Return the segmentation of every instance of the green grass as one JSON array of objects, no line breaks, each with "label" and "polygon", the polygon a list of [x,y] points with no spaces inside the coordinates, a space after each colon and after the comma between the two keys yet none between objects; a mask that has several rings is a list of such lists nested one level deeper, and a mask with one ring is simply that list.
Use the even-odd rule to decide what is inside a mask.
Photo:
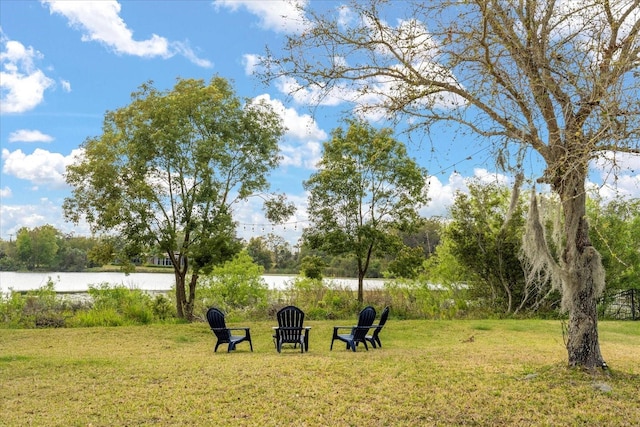
[{"label": "green grass", "polygon": [[251,327],[255,352],[244,342],[230,355],[223,349],[213,354],[214,337],[204,324],[154,325],[129,327],[20,330],[0,329],[0,426],[244,425],[365,426],[513,426],[617,426],[640,425],[640,324],[636,322],[600,322],[601,349],[611,369],[607,374],[567,369],[561,322],[540,320],[402,321],[391,319],[382,333],[383,349],[349,352],[338,341],[329,352],[332,327],[349,321],[307,322],[311,327],[310,351],[304,355],[289,347],[278,355],[271,340],[271,322],[252,322],[241,325]]}]

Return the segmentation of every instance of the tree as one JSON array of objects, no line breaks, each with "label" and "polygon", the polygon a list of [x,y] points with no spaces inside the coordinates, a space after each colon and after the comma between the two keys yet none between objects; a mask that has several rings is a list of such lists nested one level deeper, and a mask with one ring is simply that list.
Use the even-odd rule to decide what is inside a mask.
[{"label": "tree", "polygon": [[492,309],[508,314],[515,314],[524,309],[536,310],[551,291],[547,281],[530,287],[525,279],[525,271],[520,257],[524,227],[524,208],[527,204],[520,200],[510,202],[509,188],[496,184],[485,184],[475,181],[468,182],[469,194],[458,192],[450,210],[452,219],[445,230],[443,238],[450,241],[450,252],[471,276],[466,279],[471,295],[489,302]]},{"label": "tree", "polygon": [[[67,171],[66,180],[73,188],[72,196],[64,201],[65,218],[77,223],[84,217],[94,231],[116,235],[123,246],[112,246],[121,262],[125,263],[147,250],[159,247],[171,260],[176,281],[176,306],[178,317],[192,319],[198,275],[232,257],[242,247],[235,237],[235,224],[232,219],[233,204],[268,189],[267,173],[279,163],[278,142],[284,131],[280,118],[266,103],[238,99],[228,81],[215,76],[207,86],[202,80],[179,79],[172,90],[162,92],[153,87],[152,83],[143,84],[132,96],[131,104],[105,115],[102,135],[86,139],[82,146],[83,154]],[[276,222],[290,215],[291,211],[280,196],[269,200],[266,216]],[[186,272],[191,272],[187,294]]]},{"label": "tree", "polygon": [[605,203],[601,198],[597,197],[588,206],[588,216],[593,225],[591,229],[591,237],[594,245],[602,255],[602,260],[606,273],[608,290],[614,292],[634,288],[640,288],[640,199],[616,199]]},{"label": "tree", "polygon": [[407,154],[404,145],[392,137],[390,128],[377,130],[361,121],[347,120],[348,129],[337,128],[332,134],[332,138],[324,144],[324,151],[316,172],[304,183],[304,187],[309,193],[309,208],[310,226],[305,231],[304,237],[313,248],[320,248],[333,255],[350,254],[357,260],[358,281],[358,301],[363,302],[363,281],[374,255],[398,246],[400,242],[395,230],[409,227],[417,222],[417,209],[427,201],[425,179],[427,174]]},{"label": "tree", "polygon": [[[547,247],[542,233],[528,233],[526,248],[532,278],[547,272],[554,286],[562,290],[562,305],[569,314],[567,349],[569,366],[606,367],[599,347],[596,301],[605,286],[601,257],[589,241],[585,184],[591,159],[617,160],[616,153],[640,153],[639,141],[640,129],[640,60],[640,0],[589,0],[582,2],[535,0],[510,1],[500,0],[441,1],[432,2],[353,1],[338,11],[314,10],[316,3],[309,3],[306,12],[309,20],[303,33],[287,38],[282,58],[268,57],[263,61],[265,79],[287,78],[289,89],[315,94],[318,102],[339,97],[354,101],[361,112],[382,112],[397,121],[407,116],[409,129],[428,131],[439,123],[452,124],[483,138],[483,143],[493,146],[498,165],[520,169],[525,156],[534,152],[546,167],[537,180],[558,196],[562,207],[562,246],[555,256]],[[539,206],[533,198],[529,215],[531,230],[542,230],[535,218]]]},{"label": "tree", "polygon": [[247,254],[252,258],[255,263],[262,266],[266,271],[270,269],[273,263],[272,260],[272,254],[267,246],[264,238],[260,236],[258,237],[252,237],[247,244],[246,247]]},{"label": "tree", "polygon": [[30,230],[24,226],[18,231],[16,239],[16,248],[19,259],[25,264],[29,270],[41,268],[51,268],[59,248],[57,243],[58,231],[55,227],[48,225],[44,225]]}]

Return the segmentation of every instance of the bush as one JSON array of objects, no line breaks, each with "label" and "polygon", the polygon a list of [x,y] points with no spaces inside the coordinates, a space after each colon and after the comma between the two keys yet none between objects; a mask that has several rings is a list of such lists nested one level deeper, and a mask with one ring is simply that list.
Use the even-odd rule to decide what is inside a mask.
[{"label": "bush", "polygon": [[0,300],[0,318],[5,326],[10,327],[30,328],[53,327],[62,327],[66,326],[66,319],[72,316],[73,312],[76,308],[67,300],[61,298],[57,295],[53,281],[50,278],[47,284],[36,290],[26,292],[24,295],[18,292],[12,291],[8,297],[3,296]]},{"label": "bush", "polygon": [[249,309],[261,311],[266,309],[268,301],[268,287],[262,278],[263,267],[254,263],[246,251],[242,251],[231,260],[220,266],[213,269],[211,273],[201,278],[198,294],[198,301],[193,313],[200,313],[204,314],[209,307],[215,306],[226,312],[241,311]]},{"label": "bush", "polygon": [[168,297],[162,294],[158,294],[153,301],[152,307],[153,313],[156,319],[163,321],[167,320],[176,316],[176,310],[174,305]]},{"label": "bush", "polygon": [[120,285],[112,287],[108,284],[104,283],[97,286],[90,286],[88,292],[92,298],[93,302],[92,315],[96,316],[101,319],[108,319],[109,322],[113,322],[112,318],[115,314],[121,318],[121,324],[149,324],[153,319],[153,304],[150,296],[146,293],[137,289],[130,289]]}]

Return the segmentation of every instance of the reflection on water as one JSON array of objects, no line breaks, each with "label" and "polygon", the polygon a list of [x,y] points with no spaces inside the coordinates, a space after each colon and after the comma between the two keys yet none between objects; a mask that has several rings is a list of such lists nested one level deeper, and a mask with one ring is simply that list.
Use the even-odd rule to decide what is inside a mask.
[{"label": "reflection on water", "polygon": [[[132,273],[128,275],[117,272],[101,272],[97,273],[75,272],[47,272],[43,273],[29,272],[0,272],[0,293],[6,293],[11,289],[18,291],[34,290],[46,285],[51,278],[57,292],[86,292],[90,285],[99,285],[105,283],[112,285],[121,285],[129,288],[150,291],[168,291],[174,286],[175,281],[173,273]],[[262,277],[270,289],[286,289],[288,284],[295,276],[266,275]],[[357,289],[357,279],[345,278],[325,279],[346,288]],[[381,288],[384,280],[378,279],[367,279],[364,285],[365,289]]]}]

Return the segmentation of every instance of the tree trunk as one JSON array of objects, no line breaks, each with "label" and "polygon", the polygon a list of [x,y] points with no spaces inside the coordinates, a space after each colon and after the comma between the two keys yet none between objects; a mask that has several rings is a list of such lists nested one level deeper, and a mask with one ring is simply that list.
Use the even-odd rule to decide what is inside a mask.
[{"label": "tree trunk", "polygon": [[185,287],[186,272],[182,272],[177,268],[174,267],[174,273],[176,285],[176,309],[178,318],[185,318],[184,308],[186,301],[186,285]]},{"label": "tree trunk", "polygon": [[191,321],[195,320],[194,315],[194,308],[197,280],[199,276],[195,271],[191,276],[191,279],[189,285],[189,293],[188,298],[185,303],[185,308],[184,312],[185,318]]},{"label": "tree trunk", "polygon": [[363,296],[363,287],[364,277],[366,272],[365,272],[360,269],[359,268],[358,275],[358,301],[361,305],[362,304],[364,299]]},{"label": "tree trunk", "polygon": [[[566,345],[568,353],[569,366],[576,367],[583,367],[591,369],[599,367],[606,367],[600,351],[597,324],[596,296],[594,294],[593,280],[588,277],[584,277],[583,285],[579,287],[578,291],[573,293],[570,303],[572,307],[569,315],[568,338]],[[584,270],[586,276],[590,276],[590,272],[586,266]]]},{"label": "tree trunk", "polygon": [[597,299],[604,288],[604,271],[600,256],[591,244],[588,233],[588,223],[586,219],[586,195],[584,183],[586,179],[586,173],[575,172],[563,180],[559,187],[565,223],[564,230],[566,246],[562,256],[563,265],[563,307],[569,311],[568,339],[566,344],[569,366],[589,368],[606,367],[600,351],[597,324]]}]

